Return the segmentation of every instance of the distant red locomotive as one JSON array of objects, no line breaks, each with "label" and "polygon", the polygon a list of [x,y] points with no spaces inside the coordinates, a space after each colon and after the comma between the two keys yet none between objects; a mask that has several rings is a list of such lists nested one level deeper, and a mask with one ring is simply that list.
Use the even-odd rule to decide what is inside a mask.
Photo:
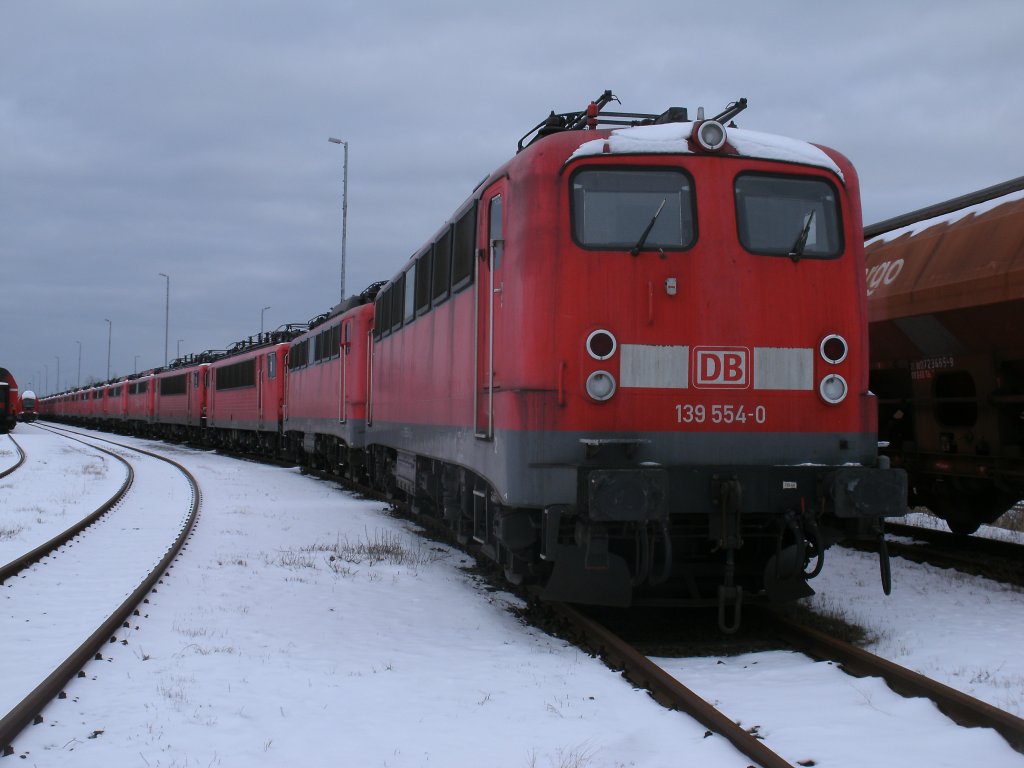
[{"label": "distant red locomotive", "polygon": [[206,386],[207,408],[206,425],[216,431],[216,444],[234,448],[242,448],[271,454],[278,449],[284,410],[285,358],[289,344],[282,342],[263,347],[254,342],[251,346],[242,344],[237,351],[211,363],[204,373],[208,378]]},{"label": "distant red locomotive", "polygon": [[191,365],[179,365],[158,373],[155,378],[154,422],[162,427],[166,436],[177,439],[195,439],[206,426],[207,408],[206,388],[209,377],[207,370],[210,364],[205,362]]},{"label": "distant red locomotive", "polygon": [[309,331],[292,340],[288,357],[284,422],[286,453],[314,468],[335,470],[352,480],[361,480],[363,476],[368,381],[367,350],[374,317],[373,298],[381,284],[375,284],[358,296],[351,297],[339,305],[334,311],[311,322]]},{"label": "distant red locomotive", "polygon": [[910,478],[910,503],[924,505],[946,520],[952,531],[966,535],[998,517],[1024,497],[1024,333],[1020,321],[1024,311],[1024,181],[1024,177],[880,223],[865,231],[873,238],[866,247],[871,349],[871,388],[880,398],[879,436],[894,465],[906,468]]},{"label": "distant red locomotive", "polygon": [[26,390],[21,395],[21,401],[18,416],[18,421],[29,422],[35,421],[38,415],[38,400],[35,394],[32,390]]},{"label": "distant red locomotive", "polygon": [[[551,116],[514,158],[492,175],[377,296],[366,445],[371,479],[407,494],[418,508],[443,517],[502,564],[510,579],[540,578],[549,598],[621,606],[640,599],[719,603],[721,615],[752,593],[784,598],[806,595],[828,546],[846,533],[879,536],[882,518],[905,510],[905,475],[878,466],[874,399],[868,391],[866,314],[859,194],[855,170],[839,152],[795,141],[726,127],[745,101],[710,120],[688,121],[682,108],[658,116],[600,112],[613,97],[608,91],[585,112]],[[606,130],[598,122],[632,126]]]},{"label": "distant red locomotive", "polygon": [[12,373],[5,368],[0,367],[0,433],[10,432],[16,425],[20,401],[17,383]]}]

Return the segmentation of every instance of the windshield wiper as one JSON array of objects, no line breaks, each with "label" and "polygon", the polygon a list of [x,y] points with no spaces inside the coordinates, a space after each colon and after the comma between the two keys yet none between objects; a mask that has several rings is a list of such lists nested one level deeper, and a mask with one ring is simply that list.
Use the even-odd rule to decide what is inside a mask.
[{"label": "windshield wiper", "polygon": [[789,256],[795,262],[799,261],[803,254],[810,231],[815,215],[815,209],[811,209],[808,213],[802,228],[791,249]]},{"label": "windshield wiper", "polygon": [[654,214],[651,220],[643,232],[635,246],[630,251],[631,255],[637,256],[645,243],[656,221],[666,204],[668,198],[664,198]]}]

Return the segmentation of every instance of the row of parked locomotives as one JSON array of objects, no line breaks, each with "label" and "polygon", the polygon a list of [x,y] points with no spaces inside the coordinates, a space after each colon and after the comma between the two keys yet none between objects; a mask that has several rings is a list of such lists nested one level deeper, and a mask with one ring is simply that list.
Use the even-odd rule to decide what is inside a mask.
[{"label": "row of parked locomotives", "polygon": [[18,385],[12,373],[5,368],[0,367],[0,433],[5,433],[10,431],[15,427],[20,409],[20,403]]},{"label": "row of parked locomotives", "polygon": [[[708,120],[675,107],[658,116],[607,111],[610,91],[582,111],[551,116],[524,136],[514,157],[484,180],[444,226],[390,279],[279,344],[261,344],[186,369],[186,389],[206,385],[205,418],[195,428],[359,478],[447,524],[500,564],[509,580],[540,582],[548,599],[621,606],[642,602],[718,605],[722,627],[735,627],[743,599],[803,597],[830,544],[846,536],[880,537],[883,517],[905,511],[906,476],[877,457],[876,402],[869,392],[862,228],[857,177],[850,163],[834,150],[729,126],[745,101]],[[163,420],[159,380],[177,372],[153,373],[155,421]]]},{"label": "row of parked locomotives", "polygon": [[225,350],[211,350],[174,360],[168,368],[152,370],[44,398],[38,404],[41,416],[139,435],[160,437],[265,456],[288,456],[308,465],[342,473],[356,481],[362,477],[369,335],[376,285],[307,323],[291,325],[238,342]]},{"label": "row of parked locomotives", "polygon": [[953,532],[967,534],[998,518],[1024,496],[1024,291],[1024,177],[869,227],[866,249],[871,351],[871,390],[880,398],[879,436],[893,465],[905,468],[910,479],[910,504],[925,506],[946,521]]}]

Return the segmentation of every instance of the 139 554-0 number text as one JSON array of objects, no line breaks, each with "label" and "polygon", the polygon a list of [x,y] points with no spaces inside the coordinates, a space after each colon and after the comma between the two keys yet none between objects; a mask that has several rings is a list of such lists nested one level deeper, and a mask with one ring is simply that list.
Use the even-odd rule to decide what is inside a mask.
[{"label": "139 554-0 number text", "polygon": [[677,423],[684,424],[701,424],[705,423],[720,424],[764,424],[767,419],[766,407],[760,405],[750,408],[742,405],[724,404],[719,404],[708,406],[701,404],[676,404],[675,409]]}]

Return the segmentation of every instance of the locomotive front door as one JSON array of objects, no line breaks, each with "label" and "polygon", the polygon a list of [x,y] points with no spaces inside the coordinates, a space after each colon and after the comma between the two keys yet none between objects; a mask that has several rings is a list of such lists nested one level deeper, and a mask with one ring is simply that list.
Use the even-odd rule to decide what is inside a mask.
[{"label": "locomotive front door", "polygon": [[347,382],[348,374],[347,365],[351,344],[351,328],[352,320],[347,320],[342,327],[341,341],[339,353],[341,358],[340,373],[339,414],[339,422],[343,424],[347,421],[348,400],[347,399]]},{"label": "locomotive front door", "polygon": [[256,397],[257,403],[257,430],[262,430],[264,419],[264,405],[263,401],[264,389],[264,376],[263,355],[257,355],[256,359],[256,372],[255,372],[257,388],[257,393]]},{"label": "locomotive front door", "polygon": [[476,261],[477,269],[476,282],[476,337],[475,436],[482,439],[492,439],[494,434],[494,394],[500,385],[495,369],[495,354],[496,324],[501,315],[504,266],[504,253],[505,207],[503,197],[503,183],[499,183],[485,195],[483,209],[483,247]]}]

